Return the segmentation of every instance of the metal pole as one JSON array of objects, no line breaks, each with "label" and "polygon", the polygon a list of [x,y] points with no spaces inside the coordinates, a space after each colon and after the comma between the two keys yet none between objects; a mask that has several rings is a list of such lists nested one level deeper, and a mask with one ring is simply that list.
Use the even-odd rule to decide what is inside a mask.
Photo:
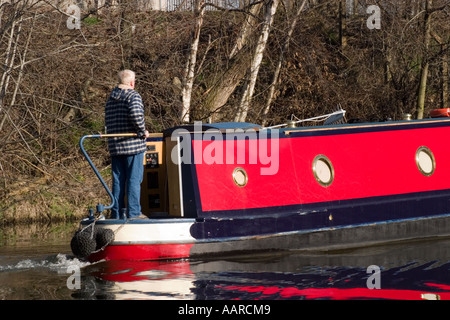
[{"label": "metal pole", "polygon": [[109,196],[111,200],[111,204],[107,206],[100,204],[97,205],[97,212],[100,213],[106,209],[110,209],[114,206],[115,202],[114,196],[95,166],[90,158],[87,153],[85,149],[83,144],[85,139],[90,138],[99,138],[122,137],[137,137],[137,134],[133,133],[124,133],[122,134],[104,134],[86,135],[82,136],[79,142],[80,148],[84,156],[90,165],[96,175],[102,184]]}]

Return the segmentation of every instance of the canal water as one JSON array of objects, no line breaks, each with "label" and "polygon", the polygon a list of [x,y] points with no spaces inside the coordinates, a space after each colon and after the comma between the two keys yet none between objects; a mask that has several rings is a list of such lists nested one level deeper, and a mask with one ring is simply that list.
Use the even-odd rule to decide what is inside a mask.
[{"label": "canal water", "polygon": [[186,260],[155,262],[101,262],[93,264],[75,259],[70,250],[70,240],[77,225],[67,225],[27,226],[24,232],[14,227],[0,231],[0,300],[176,300],[180,301],[203,300],[323,300],[380,299],[397,300],[450,300],[450,238],[416,241],[355,249],[346,251],[273,253],[262,255],[250,255],[190,261]]}]

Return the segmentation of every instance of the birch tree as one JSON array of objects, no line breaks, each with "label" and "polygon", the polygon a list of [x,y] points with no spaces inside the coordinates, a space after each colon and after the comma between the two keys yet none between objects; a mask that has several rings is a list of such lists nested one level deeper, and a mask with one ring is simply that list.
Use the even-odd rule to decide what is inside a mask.
[{"label": "birch tree", "polygon": [[[435,13],[439,12],[443,12],[450,7],[450,1],[438,2],[435,7],[432,0],[425,0],[424,31],[424,43],[423,41],[424,51],[420,73],[419,86],[417,98],[417,118],[422,119],[424,115],[428,76],[429,76],[430,62],[435,58],[442,58],[441,71],[443,76],[442,79],[442,95],[447,89],[448,79],[446,82],[445,77],[448,77],[448,66],[446,56],[449,49],[448,44],[439,37],[437,33],[433,30],[432,23],[432,18]],[[431,42],[433,38],[436,41],[441,49],[439,53],[433,57],[431,53]],[[446,97],[442,97],[442,103],[446,104]]]},{"label": "birch tree", "polygon": [[340,45],[342,49],[345,49],[347,45],[347,37],[346,33],[347,21],[347,14],[348,10],[346,0],[340,0],[339,3],[339,37]]},{"label": "birch tree", "polygon": [[430,44],[431,38],[431,18],[432,0],[426,0],[425,16],[424,23],[424,43],[425,53],[423,59],[420,76],[419,88],[418,93],[418,99],[417,108],[418,110],[417,115],[417,119],[423,119],[426,92],[429,67],[429,60],[427,56]]},{"label": "birch tree", "polygon": [[[26,56],[28,51],[32,33],[33,28],[32,26],[28,36],[25,46],[22,53],[20,61],[20,65],[16,81],[15,82],[15,88],[12,95],[11,101],[8,108],[4,107],[4,114],[3,118],[0,123],[0,131],[2,131],[4,123],[9,116],[9,110],[12,109],[15,104],[16,98],[23,74],[23,71],[26,60]],[[17,36],[13,53],[10,66],[9,67],[10,71],[12,70],[13,64],[15,57],[17,49],[17,44],[19,41],[19,36]],[[10,74],[10,72],[8,72],[6,84],[4,88],[2,82],[2,92],[7,90]],[[19,21],[19,27],[16,34],[20,34],[21,30],[21,25]],[[14,33],[14,28],[12,28],[10,33]],[[34,23],[34,16],[32,19]]]},{"label": "birch tree", "polygon": [[233,59],[239,51],[241,51],[244,46],[248,43],[248,38],[252,35],[258,24],[258,20],[257,16],[264,2],[260,2],[255,4],[251,7],[248,15],[246,15],[244,22],[240,31],[239,35],[234,44],[229,56],[229,59]]},{"label": "birch tree", "polygon": [[237,38],[228,58],[229,58],[229,66],[224,72],[220,78],[220,81],[216,82],[211,88],[210,87],[205,95],[204,105],[210,110],[213,120],[214,120],[215,113],[219,111],[227,102],[229,98],[244,77],[251,62],[251,44],[258,25],[258,15],[263,5],[263,2],[257,2],[249,5],[247,13],[239,35]]},{"label": "birch tree", "polygon": [[279,80],[279,77],[281,70],[285,57],[285,55],[288,50],[290,42],[298,20],[306,4],[307,0],[303,0],[300,6],[298,7],[290,25],[289,29],[283,44],[275,71],[270,85],[269,91],[266,102],[263,112],[263,126],[265,126],[267,122],[267,116],[270,110],[271,105],[273,100],[276,86]]},{"label": "birch tree", "polygon": [[195,13],[196,18],[191,42],[189,55],[185,66],[183,80],[181,96],[182,94],[182,102],[181,121],[187,123],[190,121],[190,114],[192,91],[195,75],[195,69],[197,57],[197,53],[199,44],[200,34],[201,27],[203,23],[203,19],[205,10],[205,0],[196,0]]},{"label": "birch tree", "polygon": [[243,94],[240,103],[238,111],[235,117],[235,121],[240,122],[245,122],[250,107],[250,103],[253,95],[256,82],[259,70],[271,28],[277,8],[279,0],[271,0],[265,5],[266,9],[264,18],[264,22],[262,28],[254,53],[249,72],[250,77]]},{"label": "birch tree", "polygon": [[442,77],[441,82],[441,107],[444,108],[448,108],[450,107],[449,102],[449,73],[448,58],[448,54],[446,53],[442,55],[441,69],[441,73]]},{"label": "birch tree", "polygon": [[[31,37],[31,31],[26,41],[24,52],[21,53],[19,48],[21,31],[25,13],[42,1],[39,0],[12,0],[9,2],[0,3],[0,40],[7,37],[7,45],[5,50],[0,57],[3,61],[3,68],[0,80],[0,131],[2,130],[8,116],[9,110],[13,107],[21,80],[27,52]],[[11,81],[14,69],[17,68],[16,62],[18,55],[20,59],[19,73],[17,79],[13,80],[15,84],[13,96],[9,105],[5,105],[5,97],[8,92],[9,85]],[[29,18],[34,22],[34,17]]]},{"label": "birch tree", "polygon": [[448,94],[449,93],[448,88],[449,75],[448,58],[447,47],[449,46],[440,35],[439,35],[433,30],[432,35],[435,41],[439,44],[442,54],[440,63],[441,79],[441,108],[446,108],[450,107],[449,105]]}]

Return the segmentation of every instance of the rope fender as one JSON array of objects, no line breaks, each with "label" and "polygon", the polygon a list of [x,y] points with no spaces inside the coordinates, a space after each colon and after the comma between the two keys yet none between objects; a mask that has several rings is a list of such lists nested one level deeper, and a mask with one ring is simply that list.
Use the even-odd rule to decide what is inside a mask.
[{"label": "rope fender", "polygon": [[80,230],[76,231],[70,243],[73,254],[78,258],[86,258],[90,255],[104,249],[108,245],[114,241],[115,235],[114,231],[110,229],[96,227],[94,222]]}]

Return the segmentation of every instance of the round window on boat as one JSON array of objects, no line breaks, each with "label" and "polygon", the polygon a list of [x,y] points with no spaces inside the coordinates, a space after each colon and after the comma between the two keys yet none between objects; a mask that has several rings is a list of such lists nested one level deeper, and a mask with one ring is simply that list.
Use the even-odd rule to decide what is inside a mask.
[{"label": "round window on boat", "polygon": [[333,182],[334,178],[334,170],[331,162],[326,156],[322,155],[317,155],[313,161],[313,165],[312,167],[314,176],[317,182],[324,187],[328,187]]},{"label": "round window on boat", "polygon": [[238,167],[234,169],[233,174],[233,180],[236,185],[240,187],[244,187],[247,183],[248,181],[248,177],[246,171],[242,168]]},{"label": "round window on boat", "polygon": [[430,176],[434,173],[436,164],[435,163],[435,159],[433,154],[430,149],[424,146],[421,147],[417,149],[415,158],[418,169],[421,173],[426,176]]}]

